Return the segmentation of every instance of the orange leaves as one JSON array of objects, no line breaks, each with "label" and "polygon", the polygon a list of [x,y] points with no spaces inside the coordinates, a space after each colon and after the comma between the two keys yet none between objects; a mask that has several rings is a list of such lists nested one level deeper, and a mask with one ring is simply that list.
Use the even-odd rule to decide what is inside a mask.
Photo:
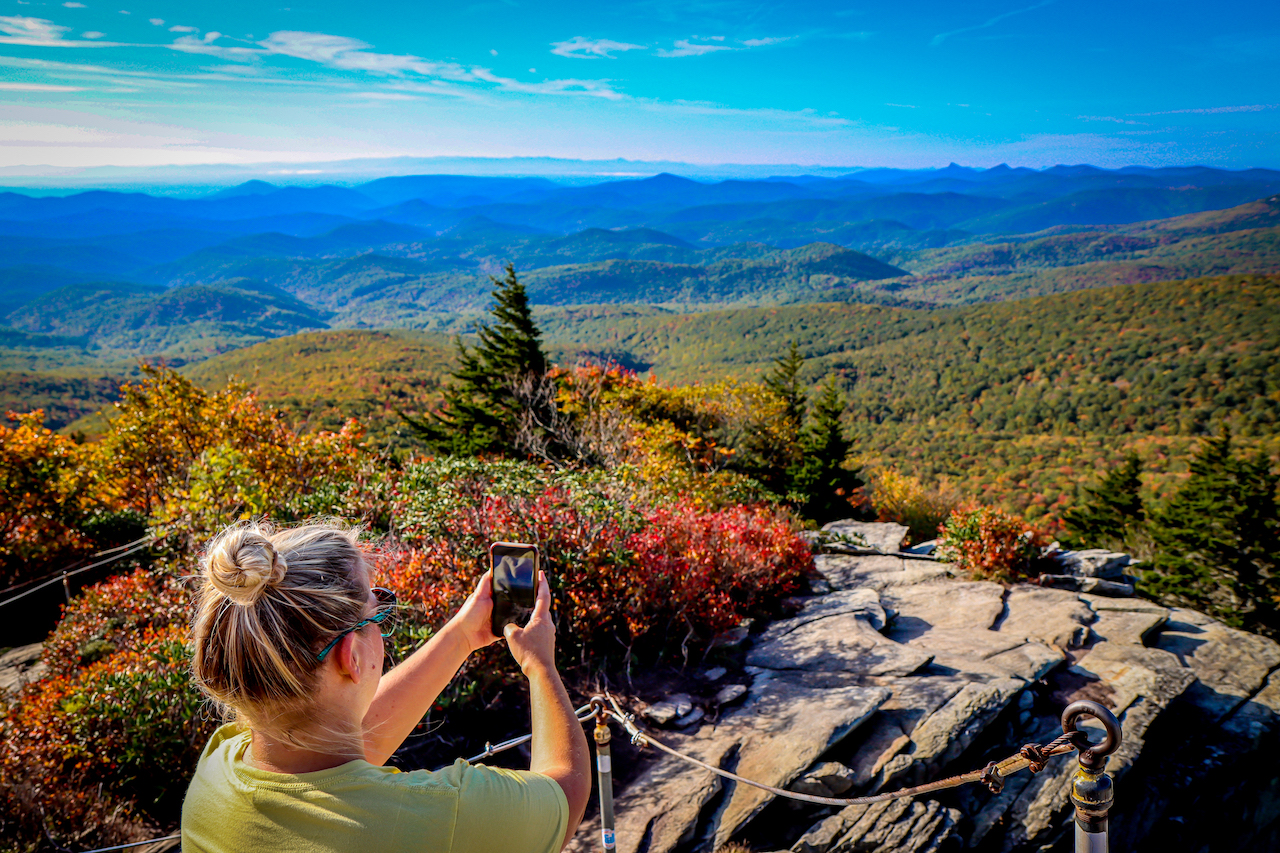
[{"label": "orange leaves", "polygon": [[969,504],[955,509],[940,529],[938,554],[942,559],[954,562],[961,568],[980,578],[1002,581],[1011,581],[1030,572],[1033,564],[1047,543],[1044,535],[1020,519],[996,508]]},{"label": "orange leaves", "polygon": [[77,556],[91,546],[92,541],[77,528],[87,512],[101,503],[96,484],[86,464],[87,448],[44,427],[44,412],[37,410],[27,414],[7,413],[13,427],[0,425],[0,578],[0,587],[39,574],[40,563]]}]

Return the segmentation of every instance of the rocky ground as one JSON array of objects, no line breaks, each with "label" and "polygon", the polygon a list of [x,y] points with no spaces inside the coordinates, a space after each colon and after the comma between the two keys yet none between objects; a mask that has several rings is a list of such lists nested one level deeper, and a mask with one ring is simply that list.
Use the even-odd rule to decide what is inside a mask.
[{"label": "rocky ground", "polygon": [[[814,594],[798,601],[794,617],[753,630],[734,659],[704,671],[704,697],[651,697],[646,713],[655,736],[711,764],[778,786],[831,796],[856,796],[894,789],[974,769],[1060,734],[1060,713],[1067,703],[1086,697],[1110,707],[1123,723],[1124,742],[1107,767],[1117,782],[1110,849],[1140,851],[1271,851],[1280,847],[1280,644],[1230,628],[1198,612],[1159,606],[1139,598],[966,580],[945,563],[837,544],[840,553],[818,554]],[[758,851],[790,849],[800,853],[882,853],[974,849],[1004,853],[1071,849],[1071,812],[1067,796],[1074,756],[1056,757],[1042,773],[1013,775],[998,796],[977,785],[872,807],[802,807],[650,751],[637,754],[619,737],[618,762],[632,762],[616,803],[618,853],[683,853],[740,841]],[[883,552],[898,552],[905,530],[894,525],[846,526]],[[598,847],[598,826],[589,825],[574,840],[578,852]],[[1124,596],[1124,583],[1079,584]]]}]

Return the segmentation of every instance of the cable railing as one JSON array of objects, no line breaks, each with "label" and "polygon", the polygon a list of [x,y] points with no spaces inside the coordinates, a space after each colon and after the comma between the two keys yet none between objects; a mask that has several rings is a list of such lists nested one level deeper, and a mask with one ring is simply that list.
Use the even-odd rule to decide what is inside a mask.
[{"label": "cable railing", "polygon": [[[864,797],[834,798],[794,792],[735,774],[667,745],[638,727],[633,714],[625,713],[612,695],[598,696],[573,712],[580,723],[594,721],[601,818],[601,840],[604,853],[612,853],[616,849],[609,722],[620,725],[635,745],[655,749],[674,758],[727,779],[761,789],[776,796],[806,803],[842,807],[873,804],[978,783],[999,794],[1006,778],[1025,769],[1038,774],[1054,757],[1078,750],[1079,758],[1069,796],[1075,811],[1076,851],[1106,851],[1112,784],[1105,770],[1107,757],[1119,747],[1123,736],[1120,722],[1106,707],[1092,701],[1077,701],[1068,706],[1062,714],[1063,734],[1047,744],[1028,744],[1001,761],[990,761],[984,768],[919,785]],[[494,744],[486,742],[484,751],[466,760],[471,764],[531,741],[530,733]],[[78,853],[107,853],[181,839],[181,833],[84,851]],[[1106,737],[1098,744],[1091,744],[1086,733],[1078,728],[1077,721],[1087,715],[1102,724]]]}]

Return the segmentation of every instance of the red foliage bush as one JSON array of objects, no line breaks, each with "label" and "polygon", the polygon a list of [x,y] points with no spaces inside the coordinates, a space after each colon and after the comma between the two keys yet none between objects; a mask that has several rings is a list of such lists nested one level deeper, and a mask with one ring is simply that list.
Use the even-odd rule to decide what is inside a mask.
[{"label": "red foliage bush", "polygon": [[437,627],[462,602],[485,567],[488,542],[501,539],[537,543],[555,594],[560,650],[564,659],[601,668],[612,659],[639,653],[651,658],[707,639],[795,591],[813,562],[809,549],[797,535],[794,519],[784,510],[765,505],[732,507],[716,512],[701,512],[688,504],[670,503],[642,512],[595,489],[580,477],[545,475],[532,465],[446,462],[426,464],[408,472],[403,484],[400,538],[407,547],[382,556],[379,576],[414,608],[413,622]]},{"label": "red foliage bush", "polygon": [[961,568],[980,578],[1002,581],[1009,581],[1028,575],[1047,542],[1046,537],[1023,520],[996,508],[967,504],[956,509],[939,528],[938,554],[942,559],[954,562]]},{"label": "red foliage bush", "polygon": [[43,659],[53,676],[70,676],[83,666],[100,660],[116,652],[133,650],[141,640],[143,629],[163,627],[186,622],[189,595],[178,578],[168,573],[139,570],[131,574],[118,576],[86,589],[65,607],[62,620],[44,644]]}]

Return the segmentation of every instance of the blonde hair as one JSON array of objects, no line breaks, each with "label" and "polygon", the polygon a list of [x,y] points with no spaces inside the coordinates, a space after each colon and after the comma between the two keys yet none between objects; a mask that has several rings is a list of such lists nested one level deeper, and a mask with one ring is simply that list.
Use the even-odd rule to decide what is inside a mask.
[{"label": "blonde hair", "polygon": [[[323,726],[323,715],[316,712],[314,694],[321,664],[315,657],[332,638],[364,617],[369,589],[362,567],[365,558],[357,543],[360,530],[332,520],[279,529],[265,522],[242,523],[225,529],[212,540],[203,558],[192,629],[193,657],[192,670],[195,683],[224,709],[256,730],[265,731],[294,746],[313,748],[317,745],[307,732]],[[331,731],[324,738],[328,743],[337,732]]]}]

